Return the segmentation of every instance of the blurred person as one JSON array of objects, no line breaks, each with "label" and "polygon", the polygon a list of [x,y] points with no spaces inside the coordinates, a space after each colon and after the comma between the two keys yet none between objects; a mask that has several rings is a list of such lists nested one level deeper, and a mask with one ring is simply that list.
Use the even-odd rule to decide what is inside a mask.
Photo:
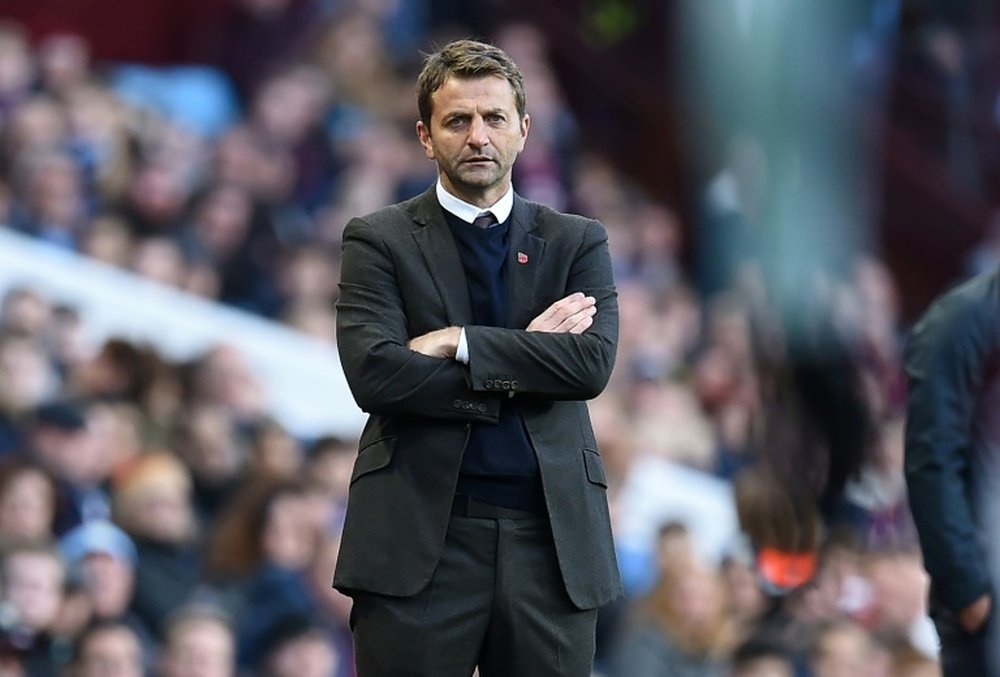
[{"label": "blurred person", "polygon": [[790,651],[778,642],[768,640],[764,638],[751,638],[738,646],[733,653],[730,670],[729,677],[796,677],[796,664]]},{"label": "blurred person", "polygon": [[636,379],[629,402],[633,418],[635,445],[645,453],[672,463],[707,472],[717,466],[716,448],[711,420],[705,415],[691,389],[682,383],[655,379]]},{"label": "blurred person", "polygon": [[583,401],[599,394],[610,376],[618,334],[615,295],[604,230],[596,221],[561,214],[517,197],[509,176],[529,131],[521,74],[503,51],[483,43],[462,39],[429,56],[418,79],[418,136],[427,158],[437,163],[439,180],[421,196],[349,222],[344,231],[337,345],[356,401],[372,415],[360,442],[334,583],[354,597],[355,653],[359,674],[469,674],[478,663],[486,673],[589,675],[592,668],[597,607],[621,596],[606,496],[607,480]]},{"label": "blurred person", "polygon": [[328,345],[333,345],[336,341],[336,316],[334,308],[329,303],[297,302],[286,305],[279,319],[286,325],[291,328]]},{"label": "blurred person", "polygon": [[250,115],[250,124],[268,139],[290,149],[297,165],[295,193],[296,200],[309,211],[326,201],[331,189],[331,177],[340,169],[331,149],[329,141],[320,125],[329,103],[329,86],[324,73],[317,67],[299,63],[264,81],[255,93]]},{"label": "blurred person", "polygon": [[152,281],[174,288],[183,288],[186,282],[187,273],[185,257],[181,248],[173,239],[166,237],[146,237],[137,241],[132,249],[128,267],[137,274]]},{"label": "blurred person", "polygon": [[614,650],[609,672],[611,677],[651,677],[672,673],[695,677],[720,677],[725,674],[726,660],[736,643],[735,629],[728,614],[724,588],[718,574],[697,558],[680,553],[680,559],[669,557],[661,561],[659,580],[652,590],[634,605],[624,622]]},{"label": "blurred person", "polygon": [[88,410],[85,404],[71,400],[55,400],[39,405],[28,427],[28,451],[54,479],[58,494],[55,533],[60,534],[88,519],[109,517],[110,512],[110,500],[103,485],[110,468],[109,457],[105,455],[106,450],[99,447],[88,426]]},{"label": "blurred person", "polygon": [[293,191],[297,167],[290,149],[257,133],[247,124],[235,126],[225,133],[215,145],[213,161],[213,174],[221,183],[239,186],[249,191],[254,199],[266,204],[281,204],[288,200]]},{"label": "blurred person", "polygon": [[311,587],[309,567],[316,553],[319,525],[304,487],[299,483],[286,480],[263,478],[250,484],[232,502],[218,524],[208,550],[208,570],[214,581],[239,581],[239,619],[236,624],[239,665],[250,668],[261,660],[263,643],[283,617],[293,614],[316,615],[321,609]]},{"label": "blurred person", "polygon": [[758,583],[757,573],[752,561],[745,553],[727,555],[722,561],[720,570],[726,591],[730,614],[737,626],[737,631],[742,636],[750,636],[762,618],[770,609],[770,602]]},{"label": "blurred person", "polygon": [[192,394],[194,402],[210,404],[222,406],[240,425],[251,423],[263,415],[266,395],[259,380],[254,375],[241,352],[236,348],[230,345],[221,344],[209,349],[196,359],[192,366],[193,377]]},{"label": "blurred person", "polygon": [[1000,623],[995,622],[995,591],[1000,583],[1000,502],[995,487],[1000,475],[995,467],[1000,431],[996,414],[1000,391],[993,366],[1000,346],[1000,325],[997,310],[999,272],[995,270],[964,283],[935,300],[913,328],[905,352],[905,365],[909,383],[905,445],[905,470],[910,505],[930,580],[929,608],[941,641],[941,665],[945,676],[973,675],[1000,676]]},{"label": "blurred person", "polygon": [[53,318],[53,306],[51,301],[36,290],[29,287],[16,286],[7,290],[0,302],[0,324],[3,328],[21,332],[37,338],[45,338]]},{"label": "blurred person", "polygon": [[923,568],[919,552],[901,548],[894,550],[875,551],[868,554],[863,565],[865,578],[870,582],[874,599],[871,610],[864,619],[869,626],[883,635],[904,637],[910,646],[932,656],[937,654],[939,642],[930,619],[927,614],[927,596],[929,580]]},{"label": "blurred person", "polygon": [[399,100],[392,95],[396,77],[392,67],[391,52],[386,48],[384,37],[376,20],[363,12],[355,11],[345,13],[335,21],[329,23],[317,38],[314,53],[315,60],[326,72],[330,81],[336,85],[336,94],[341,106],[351,108],[356,115],[375,115],[393,112],[392,105],[400,105]]},{"label": "blurred person", "polygon": [[64,379],[90,356],[92,349],[91,340],[85,327],[80,312],[77,308],[66,304],[60,303],[54,306],[51,326],[48,333],[52,360],[58,372]]},{"label": "blurred person", "polygon": [[116,210],[116,215],[128,224],[132,235],[138,237],[161,235],[176,235],[182,225],[191,187],[180,168],[167,165],[163,162],[148,161],[135,168],[128,186]]},{"label": "blurred person", "polygon": [[91,214],[99,206],[114,205],[121,197],[127,188],[132,169],[130,142],[127,113],[123,103],[109,90],[98,85],[80,84],[65,92],[62,96],[69,125],[69,147],[83,171],[86,178]]},{"label": "blurred person", "polygon": [[903,646],[896,649],[892,655],[892,677],[941,677],[941,667],[938,661],[922,652],[907,646]]},{"label": "blurred person", "polygon": [[875,438],[871,443],[869,452],[856,478],[850,479],[846,486],[842,505],[837,512],[836,519],[844,521],[854,527],[863,537],[867,545],[875,550],[901,548],[918,543],[910,512],[903,469],[904,437],[904,422],[901,416],[876,423]]},{"label": "blurred person", "polygon": [[890,271],[884,262],[871,257],[860,257],[855,264],[853,284],[850,289],[857,301],[859,307],[856,327],[859,357],[862,365],[874,376],[879,391],[881,408],[873,408],[873,415],[889,417],[900,415],[905,409],[906,384],[902,366],[903,335],[900,330],[900,295]]},{"label": "blurred person", "polygon": [[809,665],[814,677],[891,677],[889,659],[863,627],[850,620],[838,620],[821,625],[818,629],[809,654]]},{"label": "blurred person", "polygon": [[286,619],[272,631],[262,652],[261,666],[256,673],[264,677],[338,677],[346,674],[339,668],[340,663],[337,648],[332,642],[327,629],[304,616],[293,616]]},{"label": "blurred person", "polygon": [[58,376],[44,348],[39,341],[22,332],[0,329],[0,426],[3,451],[8,452],[22,450],[27,443],[27,436],[24,427],[25,421],[30,419],[35,409],[43,402],[56,394],[59,387]]},{"label": "blurred person", "polygon": [[16,457],[0,463],[0,551],[13,547],[46,544],[53,538],[57,496],[56,487],[51,477],[38,466]]},{"label": "blurred person", "polygon": [[350,617],[353,603],[351,598],[330,585],[330,571],[335,569],[340,545],[340,529],[321,532],[317,542],[315,555],[308,571],[308,581],[313,595],[317,602],[318,616],[330,635],[340,659],[339,663],[345,674],[353,674],[354,658]]},{"label": "blurred person", "polygon": [[64,95],[78,86],[86,84],[91,78],[91,49],[85,37],[70,30],[51,32],[40,40],[37,47],[37,61],[40,84],[44,90],[58,96]]},{"label": "blurred person", "polygon": [[321,246],[309,245],[296,248],[289,251],[278,271],[278,280],[282,295],[288,304],[305,303],[332,306],[337,296],[337,283],[339,271],[332,252]]},{"label": "blurred person", "polygon": [[177,609],[168,619],[164,632],[164,646],[160,656],[157,674],[161,677],[232,677],[236,674],[235,653],[235,641],[230,617],[217,607],[202,603],[191,603]]},{"label": "blurred person", "polygon": [[58,622],[64,599],[66,576],[64,565],[59,553],[50,546],[40,545],[17,548],[6,553],[0,566],[2,597],[9,609],[0,632],[5,648],[17,655],[29,675],[55,674],[57,664],[55,628]]},{"label": "blurred person", "polygon": [[729,141],[725,163],[710,180],[703,196],[702,221],[699,240],[697,273],[699,292],[706,298],[711,298],[718,293],[731,288],[748,265],[755,265],[760,256],[760,224],[768,196],[771,170],[764,145],[758,137],[744,132],[737,132]]},{"label": "blurred person", "polygon": [[67,677],[144,677],[144,654],[142,645],[134,630],[126,624],[112,621],[101,621],[88,626],[76,640],[74,655],[67,673]]},{"label": "blurred person", "polygon": [[251,434],[249,454],[249,472],[254,475],[287,478],[292,478],[298,475],[303,465],[303,452],[298,442],[283,425],[272,419],[265,419],[255,426]]},{"label": "blurred person", "polygon": [[0,25],[0,127],[6,122],[11,109],[30,95],[34,72],[34,64],[27,33],[23,28],[13,22],[3,21]]},{"label": "blurred person", "polygon": [[14,206],[9,225],[16,230],[39,238],[57,246],[72,250],[77,249],[82,242],[89,213],[85,177],[74,157],[66,150],[54,148],[31,150],[22,156],[14,170],[16,179],[16,194],[20,199]]},{"label": "blurred person", "polygon": [[284,64],[293,63],[304,56],[305,47],[311,44],[313,36],[323,24],[324,4],[315,0],[236,0],[222,6],[216,14],[214,22],[206,24],[205,29],[198,37],[196,54],[200,61],[214,64],[223,70],[232,81],[241,99],[249,101],[261,78]]},{"label": "blurred person", "polygon": [[144,448],[144,414],[139,406],[127,402],[99,401],[89,406],[87,416],[90,433],[93,443],[99,451],[100,458],[98,472],[102,485],[119,465],[140,454]]},{"label": "blurred person", "polygon": [[115,522],[133,539],[141,565],[136,570],[135,590],[131,610],[155,633],[161,632],[168,616],[192,598],[201,584],[201,559],[197,541],[198,527],[191,499],[191,479],[185,467],[176,457],[166,452],[147,452],[116,469],[113,479],[113,513]]},{"label": "blurred person", "polygon": [[188,407],[184,410],[172,441],[172,445],[189,470],[193,483],[193,498],[196,511],[202,523],[209,524],[213,522],[245,479],[249,453],[249,443],[229,410],[217,404],[207,403]]},{"label": "blurred person", "polygon": [[117,216],[102,214],[91,220],[87,232],[82,240],[81,251],[89,257],[98,261],[121,268],[128,268],[131,264],[134,255],[133,250],[136,242],[132,236],[127,221]]},{"label": "blurred person", "polygon": [[217,271],[220,285],[219,300],[259,314],[272,315],[279,301],[273,272],[275,256],[280,256],[279,243],[274,238],[270,222],[255,204],[247,190],[236,185],[217,185],[210,188],[196,199],[190,219],[181,233],[179,240],[186,258],[191,261],[204,261]]},{"label": "blurred person", "polygon": [[91,622],[106,623],[112,622],[126,625],[146,650],[154,648],[154,638],[150,628],[131,608],[134,595],[137,569],[139,565],[138,554],[134,544],[125,532],[112,523],[104,520],[90,520],[70,531],[59,541],[59,547],[67,564],[69,576],[86,605],[86,619]]},{"label": "blurred person", "polygon": [[107,339],[92,356],[70,375],[67,387],[70,391],[94,399],[104,399],[119,400],[141,405],[144,391],[148,383],[150,367],[156,363],[157,357],[153,348],[148,345],[141,345],[124,338],[113,337]]},{"label": "blurred person", "polygon": [[342,509],[346,508],[349,485],[355,460],[356,443],[333,436],[324,436],[315,440],[309,448],[304,475],[327,496]]},{"label": "blurred person", "polygon": [[20,103],[9,113],[2,137],[3,158],[8,169],[17,166],[27,156],[34,152],[63,145],[68,142],[68,122],[64,108],[54,98],[41,94],[37,94]]}]

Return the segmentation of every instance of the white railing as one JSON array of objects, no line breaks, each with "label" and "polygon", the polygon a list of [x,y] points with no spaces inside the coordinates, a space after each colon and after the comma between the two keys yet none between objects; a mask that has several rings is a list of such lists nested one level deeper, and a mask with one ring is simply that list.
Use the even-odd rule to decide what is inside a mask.
[{"label": "white railing", "polygon": [[98,343],[112,336],[155,346],[166,359],[187,360],[221,344],[233,346],[239,351],[264,388],[270,413],[297,436],[308,437],[331,434],[347,437],[357,436],[365,418],[351,397],[335,348],[277,323],[200,298],[0,227],[0,296],[13,286],[28,286],[54,301],[78,308],[88,337]]}]

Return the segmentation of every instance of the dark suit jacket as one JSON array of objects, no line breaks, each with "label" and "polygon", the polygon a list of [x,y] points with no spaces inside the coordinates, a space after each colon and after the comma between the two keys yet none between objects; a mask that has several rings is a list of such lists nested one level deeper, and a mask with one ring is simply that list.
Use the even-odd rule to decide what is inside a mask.
[{"label": "dark suit jacket", "polygon": [[[338,347],[349,385],[360,407],[370,414],[355,463],[334,586],[347,591],[354,589],[396,596],[414,595],[429,582],[442,550],[463,452],[472,422],[495,423],[502,399],[517,396],[528,433],[536,452],[559,563],[568,596],[578,608],[593,608],[622,594],[613,546],[606,494],[607,481],[584,401],[600,393],[610,376],[616,350],[618,327],[617,299],[604,228],[595,220],[563,214],[516,197],[511,215],[507,269],[509,292],[508,327],[473,326],[467,282],[457,249],[433,188],[420,196],[351,221],[345,229],[338,315]],[[525,332],[528,323],[555,301],[578,290],[598,299],[594,324],[581,335]],[[408,339],[448,326],[465,326],[470,353],[470,365],[426,356],[407,349]]]},{"label": "dark suit jacket", "polygon": [[996,403],[1000,396],[1000,271],[995,270],[967,282],[938,298],[914,327],[906,349],[905,369],[909,380],[905,450],[905,468],[911,511],[919,534],[926,567],[931,577],[933,600],[957,612],[999,584],[992,580],[985,546],[997,529],[992,517],[996,501],[995,448],[999,442],[995,425]]}]

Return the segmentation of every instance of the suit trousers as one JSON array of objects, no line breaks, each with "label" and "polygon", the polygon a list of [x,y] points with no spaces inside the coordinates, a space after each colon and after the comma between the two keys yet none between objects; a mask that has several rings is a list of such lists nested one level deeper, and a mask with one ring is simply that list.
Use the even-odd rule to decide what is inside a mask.
[{"label": "suit trousers", "polygon": [[570,601],[563,583],[547,518],[537,517],[509,519],[451,516],[442,556],[428,585],[413,597],[394,597],[355,591],[351,619],[358,677],[469,677],[478,665],[480,677],[590,677],[595,649],[596,609],[578,610]]}]

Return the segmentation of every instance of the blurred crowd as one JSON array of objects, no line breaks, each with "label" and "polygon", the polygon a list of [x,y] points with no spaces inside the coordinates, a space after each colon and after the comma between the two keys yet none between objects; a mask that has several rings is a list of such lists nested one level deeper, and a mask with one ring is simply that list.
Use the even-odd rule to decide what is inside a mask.
[{"label": "blurred crowd", "polygon": [[[898,289],[879,258],[860,254],[835,276],[817,276],[814,317],[783,317],[752,254],[735,248],[727,276],[708,295],[682,263],[686,232],[677,213],[586,147],[555,75],[544,35],[527,24],[503,24],[488,36],[511,55],[525,74],[532,135],[514,170],[521,196],[599,219],[607,226],[620,295],[621,339],[612,384],[590,407],[606,468],[615,532],[626,534],[620,554],[628,598],[601,613],[597,670],[608,677],[751,675],[889,677],[938,675],[935,638],[924,608],[927,583],[909,515],[902,472],[903,383]],[[261,387],[236,351],[223,344],[183,364],[124,339],[88,343],[85,316],[27,286],[6,291],[0,311],[0,675],[106,675],[342,677],[350,676],[349,600],[329,588],[356,440],[295,438],[267,413]],[[0,224],[178,289],[283,322],[323,341],[334,342],[340,230],[351,217],[417,194],[436,176],[413,137],[419,47],[462,33],[421,22],[423,3],[234,0],[233,20],[220,26],[211,67],[98,63],[85,37],[66,31],[31,32],[14,22],[0,23]],[[753,144],[735,139],[732,159],[705,188],[704,228],[725,220],[755,221],[763,183]],[[732,528],[709,545],[710,510],[732,515]],[[690,503],[690,487],[678,467],[712,487]]]}]

